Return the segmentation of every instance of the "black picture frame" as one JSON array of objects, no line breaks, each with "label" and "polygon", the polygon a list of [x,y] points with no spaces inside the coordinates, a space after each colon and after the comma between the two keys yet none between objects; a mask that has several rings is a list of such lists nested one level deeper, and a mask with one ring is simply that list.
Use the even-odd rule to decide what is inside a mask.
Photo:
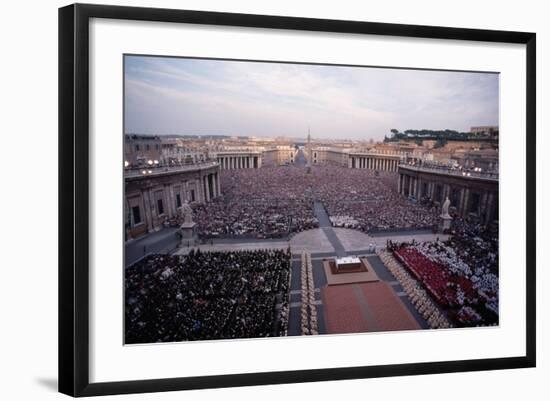
[{"label": "black picture frame", "polygon": [[[536,157],[536,37],[534,33],[424,26],[243,14],[97,5],[73,4],[59,9],[59,270],[59,391],[72,396],[86,396],[290,383],[473,371],[535,367],[536,362],[536,295],[535,291],[536,269]],[[526,150],[527,154],[526,179],[526,234],[526,356],[517,357],[338,368],[222,375],[95,383],[89,382],[89,230],[89,157],[88,140],[89,80],[88,76],[89,46],[89,22],[91,18],[149,21],[243,27],[378,35],[523,44],[526,46]]]}]

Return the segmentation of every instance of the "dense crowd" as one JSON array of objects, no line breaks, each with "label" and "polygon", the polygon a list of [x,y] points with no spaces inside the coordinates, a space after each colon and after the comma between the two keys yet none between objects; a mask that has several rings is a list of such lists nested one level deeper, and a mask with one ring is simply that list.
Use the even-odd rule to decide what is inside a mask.
[{"label": "dense crowd", "polygon": [[209,203],[195,205],[194,209],[195,213],[194,219],[199,225],[199,236],[205,238],[239,236],[262,238],[276,238],[285,237],[292,233],[318,227],[318,222],[313,213],[312,206],[312,199],[306,192],[308,181],[306,169],[287,167],[265,167],[260,169],[249,169],[222,171],[221,176],[222,196]]},{"label": "dense crowd", "polygon": [[316,195],[324,204],[334,226],[353,228],[368,232],[400,228],[432,228],[438,221],[436,210],[411,202],[399,194],[397,190],[397,174],[392,172],[326,167],[314,169],[317,181],[316,186]]},{"label": "dense crowd", "polygon": [[392,172],[352,169],[330,166],[319,166],[309,169],[292,166],[221,171],[222,196],[209,203],[194,205],[195,219],[199,227],[199,235],[203,238],[239,236],[262,238],[274,238],[285,237],[293,233],[318,227],[318,221],[313,212],[313,202],[317,200],[322,202],[328,213],[334,226],[353,228],[367,232],[371,231],[401,228],[432,228],[437,221],[437,214],[435,209],[411,202],[399,195],[397,188],[397,174]]},{"label": "dense crowd", "polygon": [[473,326],[498,324],[499,308],[498,243],[498,236],[487,228],[458,219],[453,225],[452,234],[447,241],[442,242],[438,241],[422,243],[397,244],[389,244],[395,256],[410,270],[417,279],[421,281],[439,305],[445,308],[451,318],[457,326]]},{"label": "dense crowd", "polygon": [[125,275],[125,340],[126,344],[179,341],[267,337],[285,335],[288,323],[290,268],[290,252],[286,250],[268,250],[225,252],[203,252],[192,250],[187,256],[152,255],[127,268]]}]

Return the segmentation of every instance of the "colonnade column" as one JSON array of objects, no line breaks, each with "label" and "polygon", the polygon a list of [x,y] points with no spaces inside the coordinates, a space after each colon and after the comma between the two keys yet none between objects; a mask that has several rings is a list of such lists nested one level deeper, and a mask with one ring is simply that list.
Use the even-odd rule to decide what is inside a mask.
[{"label": "colonnade column", "polygon": [[213,196],[211,197],[215,198],[218,196],[217,189],[217,184],[216,179],[217,181],[216,173],[212,173],[212,186]]},{"label": "colonnade column", "polygon": [[149,192],[148,190],[146,191],[142,191],[142,197],[143,201],[145,218],[148,232],[152,231],[153,227],[152,220],[151,207],[151,203],[149,197]]},{"label": "colonnade column", "polygon": [[490,192],[488,196],[486,210],[485,220],[484,224],[488,224],[491,222],[492,216],[494,213],[495,202],[495,198],[493,192]]},{"label": "colonnade column", "polygon": [[401,183],[402,177],[401,173],[398,177],[398,193],[401,194]]},{"label": "colonnade column", "polygon": [[204,196],[205,202],[211,201],[210,200],[209,188],[208,181],[208,176],[203,176],[202,182],[203,180]]}]

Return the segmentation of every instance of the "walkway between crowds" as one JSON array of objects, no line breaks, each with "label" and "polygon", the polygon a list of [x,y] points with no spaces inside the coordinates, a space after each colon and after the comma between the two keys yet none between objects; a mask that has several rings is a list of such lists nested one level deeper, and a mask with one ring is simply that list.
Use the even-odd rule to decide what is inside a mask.
[{"label": "walkway between crowds", "polygon": [[340,240],[333,230],[331,222],[329,217],[323,204],[319,201],[315,201],[313,206],[315,215],[319,222],[319,226],[323,231],[336,252],[337,257],[343,257],[347,255],[346,251]]}]

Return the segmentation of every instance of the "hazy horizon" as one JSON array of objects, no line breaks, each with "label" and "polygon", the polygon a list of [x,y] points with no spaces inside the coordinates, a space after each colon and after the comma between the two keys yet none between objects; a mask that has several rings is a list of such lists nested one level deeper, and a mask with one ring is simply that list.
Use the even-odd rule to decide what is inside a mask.
[{"label": "hazy horizon", "polygon": [[125,56],[125,132],[165,136],[175,135],[272,137],[305,138],[309,128],[314,139],[382,140],[393,128],[403,131],[409,129],[449,129],[468,132],[471,126],[498,125],[499,77],[497,73],[483,73],[413,70],[367,67],[351,67],[195,59],[165,57]]}]

